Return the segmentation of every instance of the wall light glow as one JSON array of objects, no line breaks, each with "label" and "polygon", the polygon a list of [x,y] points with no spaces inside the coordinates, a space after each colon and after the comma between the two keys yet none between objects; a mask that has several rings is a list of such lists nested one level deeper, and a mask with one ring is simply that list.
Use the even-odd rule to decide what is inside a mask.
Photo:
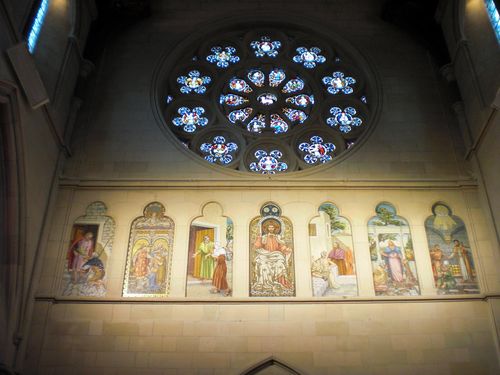
[{"label": "wall light glow", "polygon": [[500,20],[499,13],[494,0],[485,0],[486,9],[491,22],[498,41],[500,44]]},{"label": "wall light glow", "polygon": [[28,49],[30,53],[33,53],[39,36],[43,25],[44,20],[48,10],[49,4],[49,0],[41,0],[38,10],[35,16],[32,24],[29,30],[28,37],[27,36]]}]

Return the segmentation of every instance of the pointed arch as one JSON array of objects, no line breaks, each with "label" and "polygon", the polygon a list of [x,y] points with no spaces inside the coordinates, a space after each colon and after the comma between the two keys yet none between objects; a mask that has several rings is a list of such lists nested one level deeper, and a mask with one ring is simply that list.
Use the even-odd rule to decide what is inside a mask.
[{"label": "pointed arch", "polygon": [[123,297],[157,297],[168,296],[169,289],[175,224],[171,218],[165,215],[165,206],[159,202],[151,202],[145,206],[142,216],[136,218],[131,225],[123,290]]},{"label": "pointed arch", "polygon": [[425,227],[435,286],[438,294],[469,294],[480,293],[480,290],[476,272],[475,265],[465,224],[461,218],[454,215],[450,206],[442,202],[436,202],[432,207],[432,214],[425,221]]},{"label": "pointed arch", "polygon": [[13,338],[25,322],[25,316],[27,305],[27,286],[23,284],[26,270],[26,226],[27,225],[25,167],[23,144],[24,142],[19,111],[18,91],[14,85],[0,80],[0,152],[2,159],[0,166],[0,322],[0,357],[12,364],[16,349]]},{"label": "pointed arch", "polygon": [[232,293],[232,276],[233,242],[234,224],[231,218],[224,215],[222,205],[214,200],[201,205],[201,215],[193,219],[190,224],[189,238],[187,256],[188,255],[186,281],[186,297],[196,297],[200,298],[215,297],[229,297]]},{"label": "pointed arch", "polygon": [[330,202],[323,202],[318,209],[318,214],[309,221],[309,240],[311,260],[312,291],[314,297],[329,296],[357,296],[358,292],[355,263],[351,225],[348,219],[340,215],[340,210],[336,205]]},{"label": "pointed arch", "polygon": [[306,375],[302,372],[300,372],[284,362],[273,357],[270,357],[252,366],[241,373],[241,375],[257,375],[263,373],[267,369],[273,367],[279,368],[284,370],[290,375]]},{"label": "pointed arch", "polygon": [[291,221],[288,218],[281,215],[281,208],[273,202],[267,202],[261,206],[260,215],[251,220],[249,231],[249,247],[250,255],[249,270],[250,277],[249,284],[250,296],[271,297],[295,296],[294,246],[293,239],[293,229]]},{"label": "pointed arch", "polygon": [[107,211],[106,205],[100,201],[96,201],[87,206],[85,215],[78,217],[73,224],[69,242],[63,276],[62,296],[81,296],[104,297],[106,294],[106,285],[107,281],[106,268],[112,253],[112,248],[114,239],[115,223],[113,218],[106,215]]},{"label": "pointed arch", "polygon": [[373,273],[374,285],[376,295],[392,296],[403,295],[420,295],[420,289],[410,228],[407,220],[403,217],[398,215],[395,206],[388,202],[380,202],[375,209],[376,215],[371,218],[368,222],[368,236]]}]

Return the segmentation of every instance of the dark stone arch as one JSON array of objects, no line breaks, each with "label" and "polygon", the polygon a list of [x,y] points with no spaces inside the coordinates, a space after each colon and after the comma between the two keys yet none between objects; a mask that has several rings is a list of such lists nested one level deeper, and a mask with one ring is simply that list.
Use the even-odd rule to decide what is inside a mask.
[{"label": "dark stone arch", "polygon": [[23,143],[20,120],[17,88],[9,82],[0,81],[0,143],[1,147],[0,178],[0,333],[0,367],[3,371],[14,363],[14,359],[20,339],[18,333],[23,320],[24,289],[25,243],[26,214],[25,209],[25,177]]},{"label": "dark stone arch", "polygon": [[284,370],[291,375],[305,375],[302,371],[302,373],[281,361],[273,357],[270,357],[252,366],[246,370],[241,373],[241,375],[256,375],[262,373],[267,369],[271,367],[275,367]]}]

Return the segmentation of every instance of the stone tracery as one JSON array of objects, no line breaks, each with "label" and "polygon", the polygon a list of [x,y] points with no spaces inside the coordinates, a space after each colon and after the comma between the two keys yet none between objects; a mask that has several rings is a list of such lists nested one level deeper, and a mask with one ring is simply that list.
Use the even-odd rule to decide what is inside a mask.
[{"label": "stone tracery", "polygon": [[[178,69],[166,74],[168,83],[162,87],[163,115],[168,128],[191,150],[210,163],[241,171],[263,174],[272,174],[302,170],[330,162],[352,147],[369,127],[376,100],[368,106],[367,95],[373,96],[374,91],[366,86],[367,78],[350,54],[313,32],[285,28],[285,32],[277,31],[277,25],[244,31],[217,33],[201,46],[199,41],[191,43],[187,51],[179,55],[174,62]],[[218,157],[206,146],[216,144],[219,151],[225,150],[224,157]],[[231,146],[220,143],[214,142],[216,137],[231,138]],[[267,168],[270,158],[276,161],[276,168]],[[270,154],[281,155],[278,159]],[[313,138],[322,142],[311,142]]]}]

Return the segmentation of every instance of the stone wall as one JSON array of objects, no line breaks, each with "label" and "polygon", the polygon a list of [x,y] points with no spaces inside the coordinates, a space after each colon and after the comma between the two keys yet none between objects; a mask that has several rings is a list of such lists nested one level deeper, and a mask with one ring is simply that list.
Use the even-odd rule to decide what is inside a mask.
[{"label": "stone wall", "polygon": [[[50,230],[37,293],[34,318],[26,360],[26,372],[44,374],[140,374],[237,374],[271,356],[306,374],[389,374],[495,374],[498,370],[498,339],[494,322],[499,319],[498,295],[500,291],[498,244],[489,230],[493,222],[481,202],[480,187],[462,160],[459,128],[450,111],[436,67],[426,51],[409,36],[379,19],[380,2],[361,1],[311,1],[305,9],[303,2],[209,2],[205,1],[153,2],[153,16],[109,40],[95,78],[95,88],[78,121],[78,129],[72,141],[74,154],[66,164]],[[243,176],[212,166],[184,150],[160,128],[165,125],[154,116],[151,88],[157,63],[194,30],[201,34],[208,28],[274,11],[294,23],[309,25],[347,39],[367,60],[377,76],[381,112],[368,139],[339,164],[292,176]],[[121,297],[130,227],[147,203],[160,201],[176,224],[169,297],[159,300]],[[218,300],[185,298],[189,226],[207,202],[217,202],[234,222],[233,296]],[[308,224],[322,202],[334,202],[352,225],[358,280],[359,296],[341,300],[312,298]],[[297,297],[273,299],[249,298],[249,224],[266,201],[276,202],[293,224]],[[116,224],[113,254],[107,269],[107,296],[102,298],[62,298],[61,283],[72,223],[94,201],[103,201]],[[375,205],[383,201],[391,202],[410,224],[422,294],[417,297],[375,297],[366,223],[374,214]],[[446,202],[466,224],[482,294],[463,296],[438,296],[434,284],[424,224],[434,202]]]}]

